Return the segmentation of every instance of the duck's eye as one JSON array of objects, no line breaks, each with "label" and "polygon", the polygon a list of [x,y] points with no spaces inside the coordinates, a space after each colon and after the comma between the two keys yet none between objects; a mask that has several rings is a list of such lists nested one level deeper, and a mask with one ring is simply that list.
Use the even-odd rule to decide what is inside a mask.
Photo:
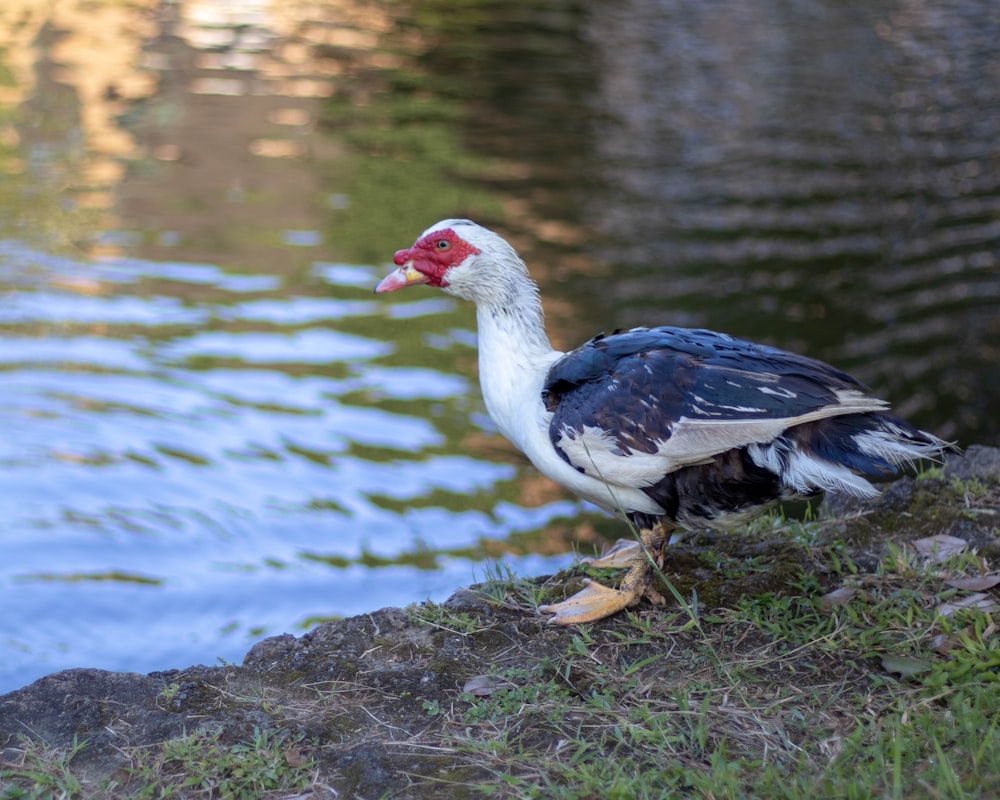
[{"label": "duck's eye", "polygon": [[450,241],[445,239],[439,239],[435,244],[436,249],[440,251],[446,251],[450,249],[451,245]]}]

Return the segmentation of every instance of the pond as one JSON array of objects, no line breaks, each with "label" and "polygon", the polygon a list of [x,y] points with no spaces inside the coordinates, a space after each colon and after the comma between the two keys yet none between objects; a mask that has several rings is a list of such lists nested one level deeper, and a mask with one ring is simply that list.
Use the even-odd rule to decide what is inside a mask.
[{"label": "pond", "polygon": [[435,599],[501,570],[530,575],[556,571],[618,532],[617,525],[543,480],[495,431],[478,396],[473,310],[425,287],[379,298],[371,290],[399,250],[436,219],[467,215],[503,232],[520,249],[540,283],[555,346],[570,347],[599,331],[650,323],[709,327],[808,353],[853,371],[917,424],[961,443],[1000,444],[1000,59],[1000,8],[992,3],[841,2],[504,2],[290,2],[198,0],[111,2],[5,0],[0,15],[0,515],[0,692],[71,665],[143,671],[238,659],[262,636],[303,632],[320,620]]}]

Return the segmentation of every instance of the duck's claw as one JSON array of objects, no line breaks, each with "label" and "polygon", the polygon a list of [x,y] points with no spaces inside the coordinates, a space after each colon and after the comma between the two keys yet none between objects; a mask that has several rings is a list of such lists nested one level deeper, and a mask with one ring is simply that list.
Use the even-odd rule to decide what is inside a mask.
[{"label": "duck's claw", "polygon": [[540,606],[538,611],[554,615],[547,620],[552,624],[567,625],[585,623],[603,619],[638,603],[645,591],[645,587],[636,587],[630,590],[612,589],[598,582],[587,579],[583,589],[565,600],[554,604]]},{"label": "duck's claw", "polygon": [[662,563],[662,550],[666,537],[666,529],[661,524],[640,532],[640,541],[621,539],[602,556],[586,562],[595,567],[629,567],[618,589],[612,589],[592,580],[586,580],[583,589],[567,599],[557,603],[538,607],[540,612],[554,615],[547,620],[552,624],[569,625],[600,620],[635,605],[645,596],[655,603],[663,603],[663,598],[651,587],[654,567],[648,552],[658,565]]}]

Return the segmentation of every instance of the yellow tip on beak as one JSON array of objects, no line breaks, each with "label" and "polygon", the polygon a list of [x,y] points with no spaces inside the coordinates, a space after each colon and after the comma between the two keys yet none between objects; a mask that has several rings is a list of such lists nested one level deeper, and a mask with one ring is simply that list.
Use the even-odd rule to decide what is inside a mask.
[{"label": "yellow tip on beak", "polygon": [[374,289],[375,293],[391,292],[412,285],[427,283],[428,277],[414,268],[411,262],[407,262],[381,280]]}]

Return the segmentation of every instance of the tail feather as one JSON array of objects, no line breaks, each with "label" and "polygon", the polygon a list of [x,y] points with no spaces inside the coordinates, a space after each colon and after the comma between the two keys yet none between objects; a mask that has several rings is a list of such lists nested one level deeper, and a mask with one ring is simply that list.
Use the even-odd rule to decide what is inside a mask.
[{"label": "tail feather", "polygon": [[878,424],[868,431],[856,434],[853,437],[858,449],[872,457],[897,468],[912,468],[918,461],[927,460],[941,462],[946,453],[958,451],[954,445],[918,429],[899,419],[886,414],[874,416]]},{"label": "tail feather", "polygon": [[750,457],[758,464],[775,472],[789,489],[799,494],[807,494],[819,490],[845,493],[864,498],[879,494],[871,482],[890,480],[913,468],[923,460],[941,461],[946,453],[958,450],[954,446],[887,413],[848,414],[795,427],[767,445],[754,445],[748,448]]}]

